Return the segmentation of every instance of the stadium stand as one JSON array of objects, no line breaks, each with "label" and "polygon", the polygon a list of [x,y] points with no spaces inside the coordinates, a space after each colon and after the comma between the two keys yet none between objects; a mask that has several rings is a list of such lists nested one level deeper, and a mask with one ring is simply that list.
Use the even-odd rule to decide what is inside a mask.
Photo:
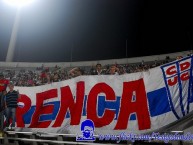
[{"label": "stadium stand", "polygon": [[114,68],[110,66],[114,66],[116,73],[117,74],[121,75],[127,73],[133,73],[137,72],[146,71],[151,68],[162,65],[184,56],[190,55],[192,53],[189,51],[184,51],[186,52],[181,52],[161,55],[151,56],[123,59],[107,60],[97,61],[83,62],[61,63],[14,63],[0,62],[0,72],[3,73],[4,77],[14,83],[14,85],[19,86],[37,86],[66,80],[81,75],[92,75],[95,73],[96,69],[96,64],[101,64],[102,66],[103,75],[106,75],[111,74],[111,69],[113,69]]}]

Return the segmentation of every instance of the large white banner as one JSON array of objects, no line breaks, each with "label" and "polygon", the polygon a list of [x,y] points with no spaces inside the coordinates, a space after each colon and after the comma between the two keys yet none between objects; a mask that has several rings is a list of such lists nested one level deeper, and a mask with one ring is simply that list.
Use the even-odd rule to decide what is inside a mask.
[{"label": "large white banner", "polygon": [[16,118],[18,130],[24,131],[43,132],[81,134],[81,123],[86,119],[90,119],[94,124],[95,130],[95,134],[117,134],[121,132],[130,132],[143,133],[157,129],[169,124],[181,118],[189,113],[192,109],[192,101],[193,103],[192,92],[193,88],[192,83],[192,57],[189,57],[158,67],[143,72],[121,75],[83,76],[61,82],[35,87],[15,87],[16,91],[18,89],[21,95],[19,102],[19,106],[17,109],[17,118]]}]

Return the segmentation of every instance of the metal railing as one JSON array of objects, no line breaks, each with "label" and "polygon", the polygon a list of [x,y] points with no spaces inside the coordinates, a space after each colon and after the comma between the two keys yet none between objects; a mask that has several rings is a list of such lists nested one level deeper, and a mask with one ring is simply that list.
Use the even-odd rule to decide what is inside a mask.
[{"label": "metal railing", "polygon": [[[72,145],[70,144],[77,145],[102,145],[104,144],[117,145],[118,143],[115,141],[100,141],[97,139],[93,142],[76,142],[76,135],[72,134],[62,134],[46,133],[36,132],[38,133],[28,132],[20,132],[10,131],[6,131],[4,134],[4,136],[0,138],[1,142],[2,141],[1,145],[7,144],[11,144],[11,142],[15,144],[16,145],[25,144],[25,143],[34,145],[38,145],[40,143],[46,145],[50,144],[67,145]],[[131,144],[133,143],[125,142],[121,142],[120,144]],[[97,138],[98,138],[98,136],[94,136]]]}]

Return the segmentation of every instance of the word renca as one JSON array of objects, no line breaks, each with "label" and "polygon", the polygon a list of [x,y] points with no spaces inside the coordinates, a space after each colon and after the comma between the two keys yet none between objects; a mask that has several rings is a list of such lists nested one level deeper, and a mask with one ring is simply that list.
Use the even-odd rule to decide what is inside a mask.
[{"label": "word renca", "polygon": [[[36,103],[35,110],[30,117],[30,121],[29,128],[34,128],[61,127],[63,122],[66,118],[66,115],[69,111],[70,119],[70,125],[79,125],[83,112],[83,108],[85,103],[86,113],[86,117],[94,122],[95,126],[99,128],[109,125],[113,121],[115,120],[116,111],[118,111],[117,119],[115,125],[114,130],[123,130],[128,128],[129,124],[128,122],[131,115],[135,114],[138,122],[138,126],[139,130],[150,129],[151,125],[150,120],[150,115],[147,100],[147,95],[146,93],[143,78],[138,80],[129,82],[123,82],[123,86],[122,95],[120,98],[120,102],[118,110],[113,110],[107,107],[106,105],[101,116],[98,115],[98,108],[101,106],[98,106],[98,95],[101,93],[105,94],[104,102],[115,102],[117,98],[113,89],[107,84],[103,82],[97,84],[93,86],[88,94],[86,101],[85,99],[85,82],[83,81],[78,82],[76,86],[76,97],[74,97],[69,86],[65,86],[58,89],[53,89],[42,92],[36,94]],[[21,94],[19,102],[25,104],[21,107],[17,107],[17,127],[25,127],[24,115],[29,112],[32,106],[31,100],[26,94]],[[56,104],[43,104],[50,99],[57,98],[59,90],[61,94],[60,102],[58,104],[60,106],[55,106]],[[54,118],[47,120],[41,121],[40,118],[44,115],[49,114],[53,114],[55,107],[58,107],[58,110]]]}]

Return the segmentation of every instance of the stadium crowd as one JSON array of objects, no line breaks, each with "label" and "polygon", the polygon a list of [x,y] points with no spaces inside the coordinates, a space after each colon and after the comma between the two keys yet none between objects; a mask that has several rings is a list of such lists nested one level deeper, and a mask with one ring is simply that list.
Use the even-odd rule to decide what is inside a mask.
[{"label": "stadium crowd", "polygon": [[[170,57],[166,57],[166,59],[152,62],[146,62],[142,61],[141,63],[131,64],[118,64],[106,65],[102,66],[101,64],[97,64],[96,66],[86,67],[65,68],[58,67],[57,65],[53,68],[44,67],[42,64],[42,66],[37,68],[23,69],[16,68],[14,69],[0,69],[0,76],[1,76],[10,81],[16,86],[37,86],[47,84],[49,84],[53,82],[57,82],[73,78],[82,75],[122,75],[122,74],[138,72],[147,71],[148,69],[156,67],[172,61],[176,59],[170,59]],[[176,58],[180,60],[181,57]]]}]

